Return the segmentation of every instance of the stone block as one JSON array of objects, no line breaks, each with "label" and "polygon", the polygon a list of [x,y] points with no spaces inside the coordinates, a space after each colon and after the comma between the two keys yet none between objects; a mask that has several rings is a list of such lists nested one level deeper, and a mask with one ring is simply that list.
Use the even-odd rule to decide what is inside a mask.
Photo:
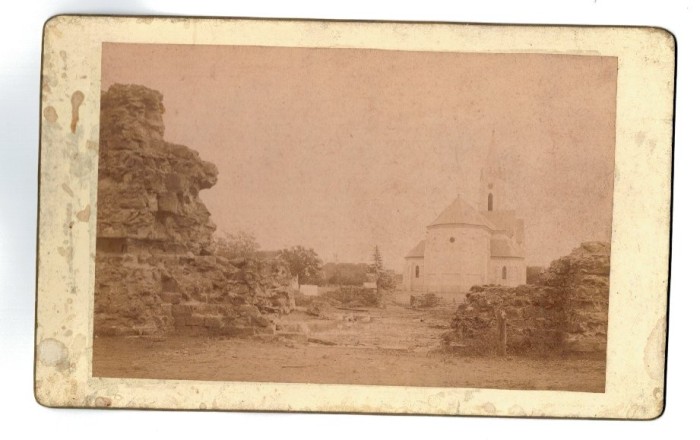
[{"label": "stone block", "polygon": [[197,314],[193,314],[185,319],[185,325],[190,326],[206,326],[206,317],[202,315]]},{"label": "stone block", "polygon": [[173,192],[183,191],[183,183],[181,178],[178,174],[170,173],[164,176],[164,183],[167,190]]},{"label": "stone block", "polygon": [[179,304],[173,304],[172,311],[173,309],[173,316],[178,315],[191,315],[194,310],[195,305],[191,304],[187,304],[181,303]]},{"label": "stone block", "polygon": [[140,336],[147,336],[154,335],[158,333],[158,328],[154,326],[135,326],[133,329],[136,334]]},{"label": "stone block", "polygon": [[158,211],[174,214],[176,214],[178,211],[179,202],[176,194],[172,192],[161,194],[158,198]]},{"label": "stone block", "polygon": [[258,327],[254,329],[255,336],[256,335],[275,335],[276,331],[274,326],[270,326],[266,327]]},{"label": "stone block", "polygon": [[164,303],[169,304],[176,305],[180,303],[182,299],[182,295],[180,293],[172,292],[162,292],[158,295]]},{"label": "stone block", "polygon": [[276,325],[277,330],[282,333],[298,333],[306,335],[310,334],[310,330],[307,324],[303,322],[281,322]]},{"label": "stone block", "polygon": [[221,316],[208,316],[204,317],[204,326],[208,328],[218,328],[223,327],[223,321]]},{"label": "stone block", "polygon": [[248,304],[244,304],[237,307],[237,312],[242,316],[254,318],[261,316],[261,312],[260,311],[256,306]]},{"label": "stone block", "polygon": [[257,317],[251,318],[251,321],[255,326],[260,327],[266,327],[271,325],[271,323],[269,319],[262,315]]},{"label": "stone block", "polygon": [[251,322],[249,318],[244,317],[234,316],[225,316],[222,318],[223,326],[227,327],[250,326]]},{"label": "stone block", "polygon": [[241,337],[249,337],[255,335],[255,328],[248,326],[237,326],[233,327],[222,327],[218,329],[218,333],[222,335]]}]

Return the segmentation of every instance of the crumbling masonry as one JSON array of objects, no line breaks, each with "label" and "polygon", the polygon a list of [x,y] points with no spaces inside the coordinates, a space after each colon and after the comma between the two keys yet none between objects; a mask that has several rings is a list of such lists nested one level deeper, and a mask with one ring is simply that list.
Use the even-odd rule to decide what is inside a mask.
[{"label": "crumbling masonry", "polygon": [[185,146],[164,141],[163,106],[161,93],[142,86],[115,84],[102,94],[101,106],[97,217],[94,333],[99,336],[164,334],[249,335],[275,332],[275,317],[293,309],[289,270],[283,262],[237,259],[232,261],[212,253],[212,237],[216,227],[210,220],[210,213],[199,197],[199,192],[216,184],[218,171],[214,164],[201,160],[197,152]]}]

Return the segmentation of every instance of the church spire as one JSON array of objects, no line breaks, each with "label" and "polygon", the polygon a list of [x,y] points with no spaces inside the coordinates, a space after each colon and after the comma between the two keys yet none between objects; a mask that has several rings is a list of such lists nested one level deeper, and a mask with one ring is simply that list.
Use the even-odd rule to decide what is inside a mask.
[{"label": "church spire", "polygon": [[488,148],[487,156],[486,161],[486,174],[494,179],[502,179],[504,174],[499,158],[496,151],[495,128],[492,128],[491,139]]},{"label": "church spire", "polygon": [[479,208],[487,211],[502,210],[507,203],[505,201],[505,173],[502,167],[499,155],[498,157],[495,136],[495,129],[493,127],[490,141],[487,147],[487,152],[485,161],[483,164],[480,175],[480,187]]}]

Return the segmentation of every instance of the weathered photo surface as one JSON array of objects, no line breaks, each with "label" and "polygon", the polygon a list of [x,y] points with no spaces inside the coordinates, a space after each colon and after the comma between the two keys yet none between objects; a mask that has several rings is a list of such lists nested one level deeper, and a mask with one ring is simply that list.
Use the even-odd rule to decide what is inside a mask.
[{"label": "weathered photo surface", "polygon": [[606,388],[606,358],[616,124],[617,57],[592,55],[430,52],[369,49],[102,43],[92,369],[93,377],[579,391],[602,394]]}]

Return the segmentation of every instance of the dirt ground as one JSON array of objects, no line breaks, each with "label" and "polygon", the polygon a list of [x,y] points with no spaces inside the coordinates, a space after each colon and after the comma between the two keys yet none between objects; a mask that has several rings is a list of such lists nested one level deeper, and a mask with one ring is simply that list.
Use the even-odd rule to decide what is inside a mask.
[{"label": "dirt ground", "polygon": [[292,326],[302,322],[309,330],[309,340],[280,338],[196,338],[174,337],[167,338],[107,337],[95,338],[93,350],[93,375],[97,377],[114,377],[304,383],[382,385],[557,390],[605,392],[605,359],[561,358],[540,359],[520,357],[476,357],[448,352],[441,348],[440,337],[447,330],[458,299],[445,297],[441,305],[432,309],[415,310],[408,307],[408,294],[397,293],[388,301],[386,307],[361,310],[339,310],[334,319],[318,319],[298,310],[282,319]]}]

